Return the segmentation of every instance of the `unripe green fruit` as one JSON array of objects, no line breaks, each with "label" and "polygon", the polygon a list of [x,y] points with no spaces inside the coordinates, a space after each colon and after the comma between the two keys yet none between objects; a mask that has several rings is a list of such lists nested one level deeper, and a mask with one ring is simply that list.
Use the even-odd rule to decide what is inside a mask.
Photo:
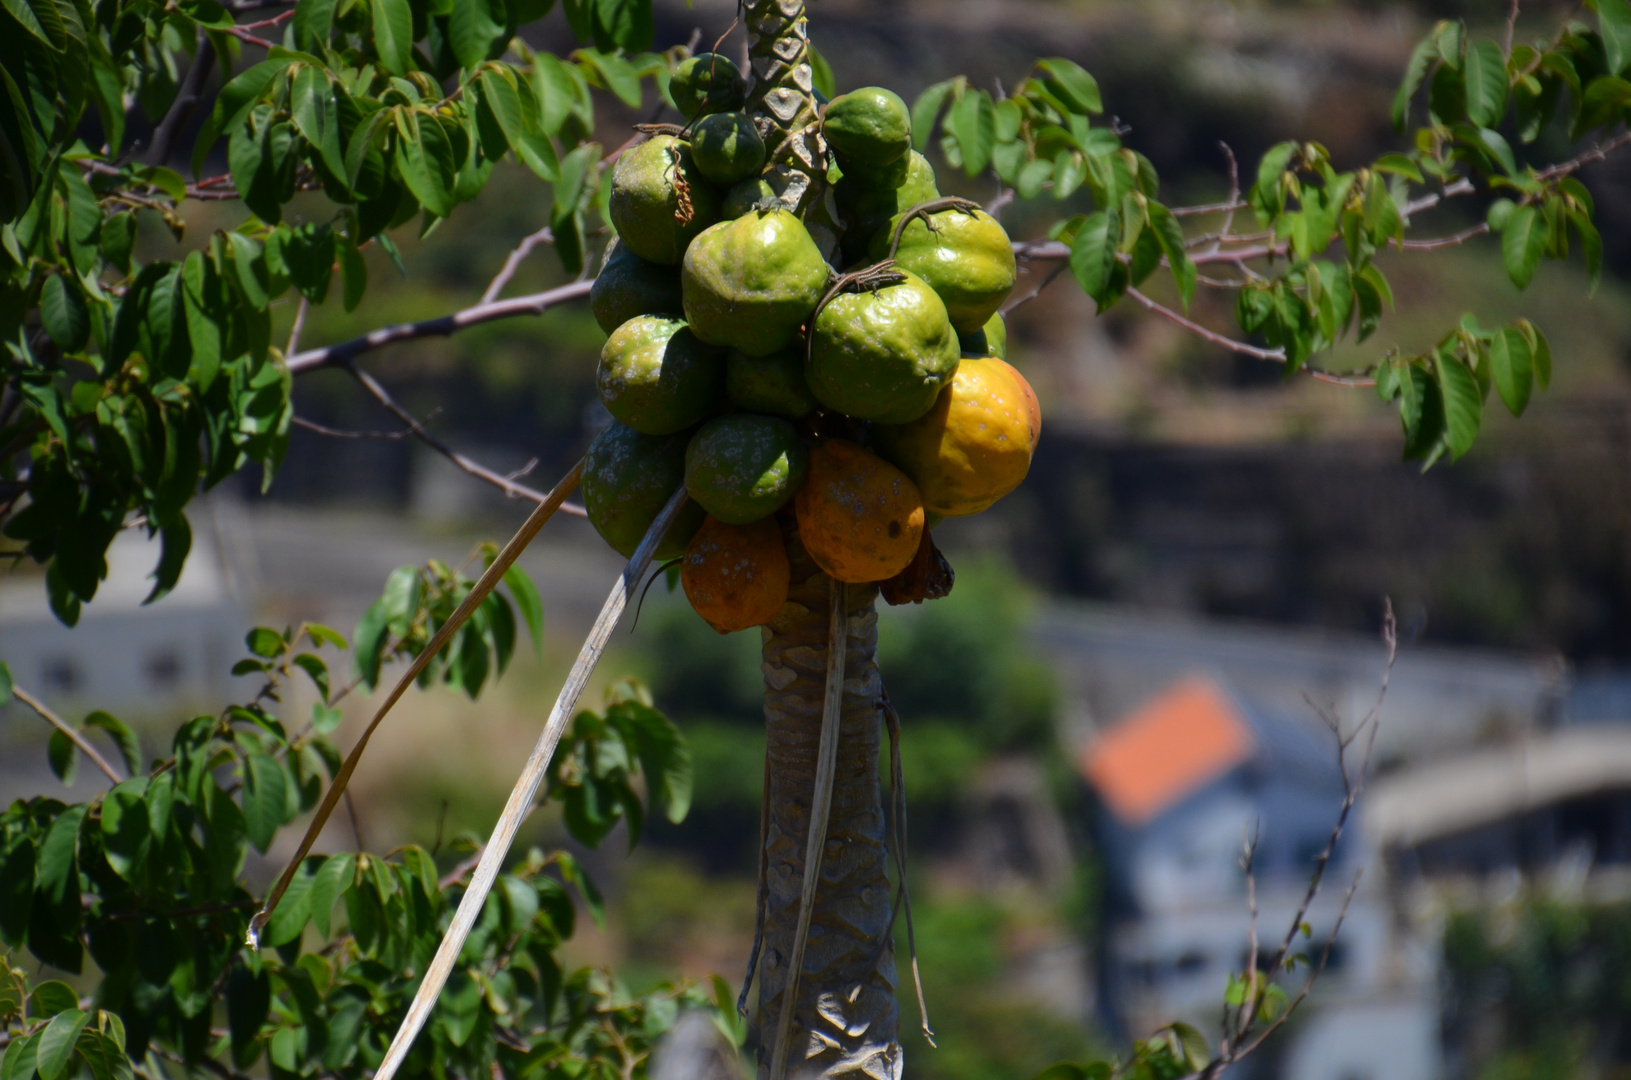
[{"label": "unripe green fruit", "polygon": [[[671,496],[684,483],[687,437],[684,433],[664,436],[644,435],[615,420],[592,442],[586,455],[581,486],[588,518],[601,537],[615,550],[626,557],[631,556]],[[707,515],[701,507],[693,503],[684,507],[657,547],[654,558],[664,560],[679,557]]]},{"label": "unripe green fruit", "polygon": [[713,53],[703,53],[684,60],[677,67],[670,81],[669,92],[680,112],[688,119],[708,113],[739,108],[744,100],[743,81],[739,69],[729,58]]},{"label": "unripe green fruit", "polygon": [[693,157],[697,166],[709,180],[725,188],[758,173],[765,161],[765,146],[753,124],[743,113],[733,111],[713,114],[698,122],[692,132],[691,141]]},{"label": "unripe green fruit", "polygon": [[756,209],[760,203],[767,199],[775,200],[775,190],[767,181],[759,177],[751,177],[733,186],[726,195],[721,208],[721,219],[726,221],[738,218]]},{"label": "unripe green fruit", "polygon": [[994,313],[982,329],[966,334],[959,333],[959,344],[964,355],[981,356],[991,356],[1006,360],[1006,329],[1002,314]]},{"label": "unripe green fruit", "polygon": [[626,322],[611,335],[602,350],[595,381],[602,401],[616,419],[647,435],[666,435],[689,428],[707,417],[718,406],[724,390],[725,362],[719,350],[698,341],[681,319],[661,316],[639,316]]},{"label": "unripe green fruit", "polygon": [[856,168],[873,169],[889,165],[904,156],[911,147],[911,115],[906,103],[894,92],[882,87],[864,87],[833,99],[825,108],[823,114],[823,130],[826,140],[848,175]]},{"label": "unripe green fruit", "polygon": [[748,413],[737,413],[719,417],[703,426],[691,440],[685,454],[685,482],[691,497],[715,518],[728,524],[745,525],[769,516],[793,497],[808,472],[808,451],[793,425],[784,419]]},{"label": "unripe green fruit", "polygon": [[785,349],[763,357],[752,357],[731,349],[726,356],[726,395],[732,403],[745,411],[780,416],[795,420],[804,418],[817,410],[818,404],[805,382],[802,353],[795,349]]},{"label": "unripe green fruit", "polygon": [[764,356],[794,344],[800,326],[814,310],[825,292],[831,271],[803,223],[790,212],[779,210],[751,212],[736,220],[715,225],[696,238],[687,251],[681,269],[683,303],[687,319],[695,335],[706,343],[731,347],[752,356]]},{"label": "unripe green fruit", "polygon": [[[1005,299],[1015,283],[1016,263],[1010,240],[1000,224],[984,211],[952,209],[931,215],[929,223],[915,217],[905,226],[895,258],[898,266],[926,280],[944,302],[952,323],[960,333],[980,330]],[[868,255],[875,260],[885,258],[897,219],[872,238]]]},{"label": "unripe green fruit", "polygon": [[875,187],[847,174],[834,187],[835,200],[847,223],[843,244],[845,263],[851,263],[864,258],[872,238],[889,226],[892,218],[916,205],[939,198],[933,167],[923,155],[911,150],[903,159],[905,176],[899,186]]},{"label": "unripe green fruit", "polygon": [[689,145],[670,135],[658,135],[622,154],[614,168],[609,208],[612,224],[622,242],[643,259],[665,265],[678,264],[691,240],[718,221],[718,196],[695,165]]},{"label": "unripe green fruit", "polygon": [[656,264],[640,258],[625,244],[615,242],[593,284],[590,295],[591,307],[597,322],[608,335],[630,319],[643,315],[669,315],[677,317],[683,313],[679,275],[675,267]]},{"label": "unripe green fruit", "polygon": [[957,338],[947,318],[945,305],[926,283],[908,272],[903,283],[835,297],[817,316],[805,375],[810,389],[821,405],[856,418],[894,424],[911,422],[927,412],[956,371],[960,356]]}]

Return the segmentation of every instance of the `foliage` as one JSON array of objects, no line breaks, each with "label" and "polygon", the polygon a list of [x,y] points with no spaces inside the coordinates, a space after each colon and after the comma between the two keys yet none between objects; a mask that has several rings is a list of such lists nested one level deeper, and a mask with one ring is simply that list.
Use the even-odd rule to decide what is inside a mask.
[{"label": "foliage", "polygon": [[1444,930],[1444,958],[1448,978],[1445,1024],[1449,1045],[1463,1056],[1464,1075],[1512,1078],[1617,1074],[1631,1064],[1631,1043],[1625,1018],[1631,1014],[1631,991],[1623,976],[1631,967],[1631,916],[1622,905],[1525,897],[1493,909],[1457,911],[1448,918]]},{"label": "foliage", "polygon": [[[1428,122],[1412,131],[1411,148],[1351,171],[1338,171],[1319,143],[1281,143],[1264,154],[1244,199],[1265,231],[1262,237],[1230,237],[1231,210],[1219,235],[1187,239],[1177,210],[1162,204],[1154,165],[1094,118],[1104,111],[1096,82],[1081,67],[1061,58],[1039,61],[1008,99],[999,100],[960,77],[927,88],[913,107],[915,142],[923,148],[939,122],[945,156],[973,176],[989,167],[1023,199],[1049,191],[1061,201],[1086,186],[1096,210],[1054,223],[1048,236],[1069,246],[1069,268],[1080,285],[1104,311],[1165,264],[1186,309],[1198,285],[1197,263],[1269,259],[1265,273],[1250,271],[1222,286],[1238,291],[1235,319],[1241,331],[1268,344],[1244,349],[1295,374],[1351,331],[1359,342],[1371,336],[1394,297],[1374,255],[1389,246],[1456,244],[1484,232],[1499,234],[1508,275],[1520,290],[1531,281],[1542,258],[1567,258],[1572,236],[1579,245],[1594,288],[1601,272],[1602,250],[1590,194],[1572,174],[1580,161],[1540,168],[1519,161],[1519,150],[1560,127],[1573,142],[1594,134],[1607,142],[1631,110],[1631,7],[1622,0],[1601,0],[1596,29],[1572,20],[1549,42],[1515,46],[1508,53],[1492,40],[1473,40],[1462,22],[1441,21],[1416,48],[1394,106],[1394,122],[1402,131],[1424,86]],[[1490,332],[1465,323],[1423,356],[1388,355],[1373,371],[1383,401],[1398,401],[1408,456],[1430,465],[1442,457],[1459,458],[1473,445],[1491,387],[1513,416],[1524,412],[1534,388],[1548,385],[1552,358],[1545,336],[1532,322],[1522,320]],[[1486,225],[1444,241],[1406,241],[1411,216],[1450,197],[1475,193],[1489,197]],[[1341,258],[1322,257],[1335,246]]]},{"label": "foliage", "polygon": [[[387,232],[422,213],[422,234],[481,191],[495,161],[509,153],[555,187],[551,214],[557,253],[576,274],[602,189],[592,87],[637,107],[649,78],[663,97],[673,54],[643,53],[652,36],[649,5],[639,0],[569,0],[568,23],[587,45],[564,58],[533,52],[514,36],[520,25],[548,14],[551,0],[514,3],[306,0],[257,26],[282,24],[282,43],[258,39],[213,0],[165,6],[137,0],[91,5],[80,0],[17,0],[0,14],[0,329],[8,394],[0,413],[0,445],[7,446],[0,496],[11,513],[4,532],[48,567],[52,610],[71,625],[106,573],[105,547],[132,513],[165,540],[152,600],[174,587],[191,543],[184,507],[198,486],[208,489],[247,465],[262,465],[267,485],[286,449],[292,419],[290,374],[271,338],[270,306],[286,295],[321,304],[333,288],[348,311],[359,303],[368,283],[360,247],[374,241],[401,263]],[[176,77],[180,68],[206,75],[213,61],[230,73],[191,148],[193,172],[201,175],[224,141],[227,171],[190,184],[168,165],[169,143],[139,149],[127,139],[124,100],[133,100],[157,128],[154,143],[184,123],[201,88]],[[235,229],[216,231],[182,259],[141,264],[132,257],[139,216],[156,215],[181,239],[187,200],[237,197],[253,215]],[[321,191],[330,205],[286,221],[285,207],[301,193]],[[246,43],[269,49],[265,60],[234,71]],[[147,150],[147,165],[128,160],[137,149]]]},{"label": "foliage", "polygon": [[[262,627],[249,632],[239,672],[264,674],[267,681],[251,701],[182,723],[167,757],[144,769],[127,729],[102,712],[91,719],[117,736],[130,778],[84,804],[42,798],[13,804],[0,817],[0,943],[65,973],[79,974],[87,948],[102,980],[88,1001],[62,981],[33,979],[0,957],[0,1068],[7,1078],[53,1080],[87,1074],[101,1080],[164,1075],[164,1061],[234,1073],[263,1066],[274,1080],[316,1076],[361,1077],[373,1072],[459,899],[473,859],[443,871],[450,854],[409,846],[385,856],[359,852],[307,858],[265,933],[265,950],[253,953],[241,944],[256,901],[243,881],[248,850],[268,851],[281,827],[314,806],[339,757],[329,735],[340,718],[325,649],[345,649],[345,639],[327,627],[307,624],[280,632]],[[601,897],[570,853],[533,851],[499,878],[433,1018],[406,1066],[414,1076],[480,1075],[497,1066],[510,1076],[642,1076],[644,1058],[681,1007],[715,1008],[700,990],[682,985],[632,997],[608,971],[565,969],[557,953],[577,921],[573,891],[598,920]],[[647,810],[634,785],[637,772],[673,818],[684,815],[690,763],[678,733],[636,683],[616,686],[604,715],[584,711],[566,736],[547,798],[565,803],[568,830],[591,846],[606,834],[605,819],[581,810],[587,793],[636,823]],[[318,694],[310,722],[292,733],[274,708],[299,679]],[[433,598],[421,594],[409,615],[422,620]],[[214,1031],[223,1002],[227,1031]]]}]

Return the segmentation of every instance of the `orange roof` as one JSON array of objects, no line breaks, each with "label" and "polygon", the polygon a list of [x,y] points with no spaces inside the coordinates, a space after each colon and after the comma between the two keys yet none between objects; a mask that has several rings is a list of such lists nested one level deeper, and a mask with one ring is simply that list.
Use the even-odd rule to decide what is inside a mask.
[{"label": "orange roof", "polygon": [[1193,676],[1166,691],[1112,727],[1089,746],[1082,759],[1082,771],[1116,815],[1129,824],[1142,825],[1185,796],[1247,759],[1253,751],[1254,736],[1232,701],[1214,679]]}]

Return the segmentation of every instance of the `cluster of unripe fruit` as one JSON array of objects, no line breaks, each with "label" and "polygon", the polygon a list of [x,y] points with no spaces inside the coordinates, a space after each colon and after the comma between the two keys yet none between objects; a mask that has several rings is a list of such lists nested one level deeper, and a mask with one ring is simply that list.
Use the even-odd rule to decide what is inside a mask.
[{"label": "cluster of unripe fruit", "polygon": [[[929,162],[911,149],[910,116],[903,101],[887,89],[865,88],[822,103],[821,131],[833,159],[830,194],[803,220],[779,205],[761,173],[767,154],[762,132],[742,111],[742,79],[729,59],[705,53],[682,64],[670,93],[690,122],[676,133],[659,133],[621,155],[613,174],[609,213],[618,237],[592,290],[594,315],[610,336],[601,354],[596,386],[613,419],[588,450],[582,484],[589,520],[613,549],[630,556],[682,481],[691,500],[657,546],[657,558],[680,558],[683,588],[697,611],[721,634],[762,624],[782,610],[791,577],[783,528],[793,528],[817,566],[841,582],[882,582],[899,575],[927,546],[930,521],[980,512],[1024,479],[1039,433],[1040,411],[1028,382],[1004,360],[1005,335],[998,309],[1015,282],[1015,255],[1001,224],[970,204],[943,206]],[[835,263],[869,271],[839,276]]]}]

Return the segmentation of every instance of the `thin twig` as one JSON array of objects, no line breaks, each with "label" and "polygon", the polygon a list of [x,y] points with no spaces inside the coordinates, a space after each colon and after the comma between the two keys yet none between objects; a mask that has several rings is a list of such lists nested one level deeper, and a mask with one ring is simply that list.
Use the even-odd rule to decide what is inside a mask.
[{"label": "thin twig", "polygon": [[332,428],[297,415],[292,418],[293,425],[327,437],[356,440],[399,440],[404,438],[413,437],[413,431],[405,429],[394,431],[357,431]]},{"label": "thin twig", "polygon": [[1000,313],[1005,316],[1035,299],[1055,280],[1068,268],[1068,263],[1061,261],[1045,276],[1043,280],[1028,293],[1003,305]]},{"label": "thin twig", "polygon": [[801,879],[801,894],[795,933],[787,965],[769,1080],[784,1080],[799,986],[825,846],[832,799],[844,695],[844,673],[848,639],[847,585],[835,578],[830,580],[830,616],[823,713]]},{"label": "thin twig", "polygon": [[553,233],[551,227],[546,226],[524,238],[518,246],[511,252],[499,272],[488,285],[480,300],[482,304],[492,303],[498,297],[513,277],[520,265],[530,254],[536,246],[542,243],[553,243]]},{"label": "thin twig", "polygon": [[408,667],[342,764],[289,864],[267,897],[261,910],[251,921],[248,934],[249,945],[258,948],[258,933],[270,918],[298,868],[332,814],[373,734],[390,710],[429,663],[436,657],[489,594],[581,479],[583,464],[581,459],[561,480],[505,546],[452,614]]},{"label": "thin twig", "polygon": [[353,833],[356,851],[361,852],[367,850],[364,842],[359,819],[354,803],[352,793],[347,789],[343,794],[344,803]]},{"label": "thin twig", "polygon": [[13,695],[27,705],[41,717],[65,736],[83,753],[115,784],[121,783],[121,779],[111,766],[89,742],[84,738],[82,734],[71,727],[54,713],[38,699],[21,687],[14,685],[12,689]]},{"label": "thin twig", "polygon": [[920,1027],[926,1041],[933,1047],[937,1046],[935,1035],[929,1020],[915,941],[915,929],[907,876],[907,806],[901,748],[901,727],[900,718],[885,689],[880,693],[880,702],[885,718],[891,745],[891,782],[894,806],[894,837],[900,897],[906,917],[909,957],[920,1016]]},{"label": "thin twig", "polygon": [[552,307],[588,296],[593,282],[585,279],[539,293],[473,305],[448,315],[415,323],[398,324],[381,328],[347,342],[306,351],[289,358],[287,365],[292,374],[302,374],[325,367],[340,366],[362,354],[402,341],[431,337],[444,337],[466,328],[488,322],[525,315],[537,315]]},{"label": "thin twig", "polygon": [[1135,288],[1129,287],[1126,294],[1143,307],[1206,341],[1236,353],[1261,360],[1285,363],[1286,356],[1283,349],[1266,349],[1251,345],[1212,331],[1154,300]]},{"label": "thin twig", "polygon": [[560,738],[586,684],[605,649],[610,636],[651,561],[653,553],[688,500],[684,485],[677,488],[652,524],[611,591],[570,672],[533,751],[482,854],[471,881],[373,1080],[390,1080],[403,1063],[416,1036],[431,1012],[493,885],[524,818],[529,813]]},{"label": "thin twig", "polygon": [[769,836],[770,762],[767,753],[763,769],[757,891],[754,935],[743,983],[737,1004],[738,1014],[744,1018],[748,1016],[747,1003],[749,992],[757,972],[759,958],[763,943],[768,901],[768,853],[767,848]]},{"label": "thin twig", "polygon": [[1516,25],[1520,12],[1520,0],[1511,0],[1508,16],[1506,22],[1503,48],[1503,52],[1506,57],[1510,58],[1513,48]]},{"label": "thin twig", "polygon": [[284,352],[285,357],[291,356],[295,354],[309,309],[309,299],[302,294]]},{"label": "thin twig", "polygon": [[[413,436],[446,458],[462,471],[498,488],[511,498],[524,498],[543,505],[548,499],[549,495],[488,468],[457,452],[431,433],[407,410],[399,404],[379,382],[355,364],[347,363],[345,368],[377,401],[402,422]],[[575,516],[585,516],[574,504],[561,508]]]}]

